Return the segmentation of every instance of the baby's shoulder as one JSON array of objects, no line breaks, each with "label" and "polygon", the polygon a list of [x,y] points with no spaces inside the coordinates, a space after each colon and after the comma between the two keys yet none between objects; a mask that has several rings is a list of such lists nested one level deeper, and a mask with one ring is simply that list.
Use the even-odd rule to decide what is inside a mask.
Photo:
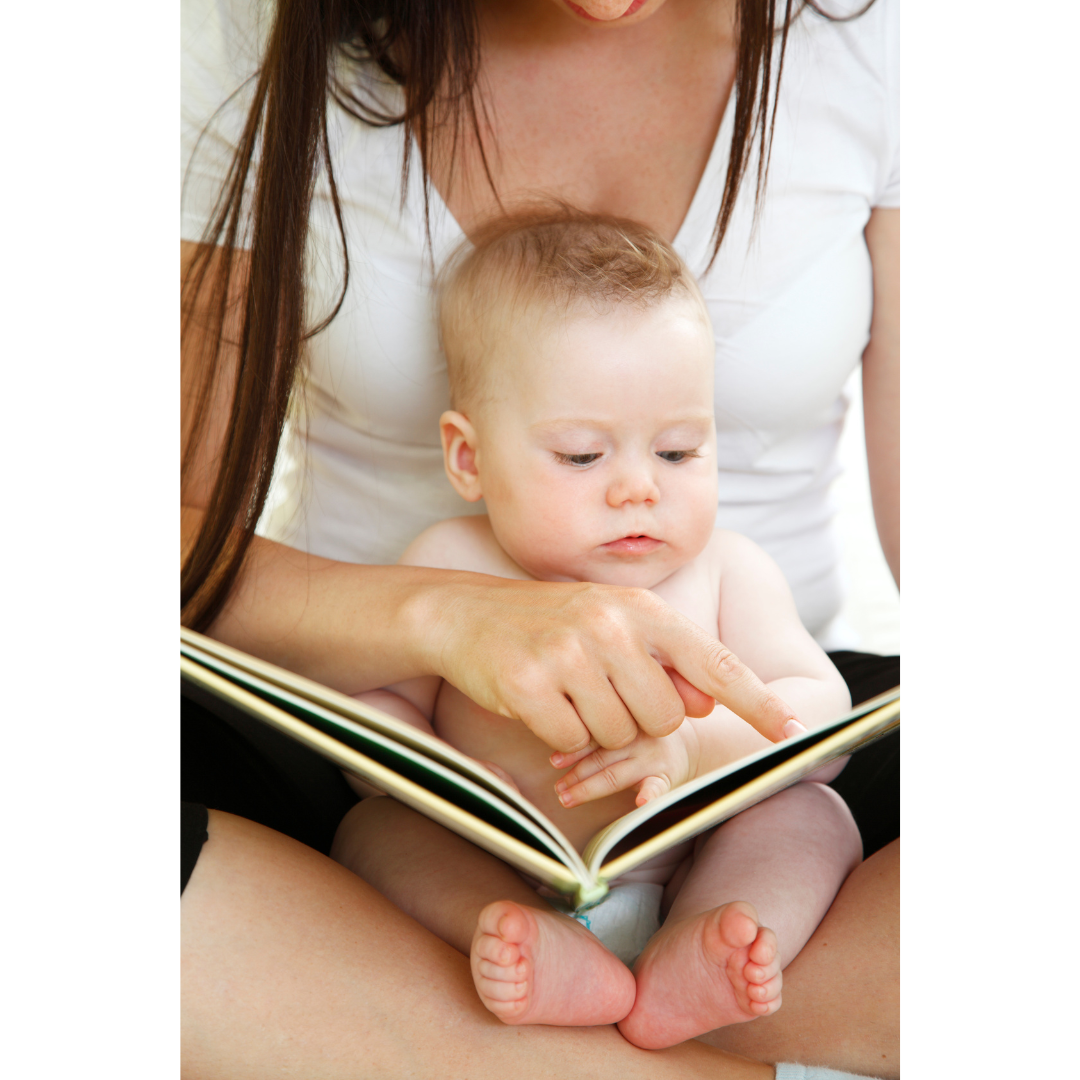
[{"label": "baby's shoulder", "polygon": [[705,550],[699,558],[706,560],[710,568],[721,582],[726,578],[748,574],[753,574],[773,565],[772,561],[758,544],[745,535],[727,529],[716,528]]},{"label": "baby's shoulder", "polygon": [[511,578],[524,578],[528,576],[506,554],[498,543],[486,515],[471,515],[441,521],[425,530],[408,547],[398,561],[402,565],[410,565],[452,570],[460,570]]},{"label": "baby's shoulder", "polygon": [[764,604],[767,597],[776,594],[791,595],[783,574],[773,559],[755,542],[745,535],[723,529],[716,529],[703,556],[707,555],[718,585],[722,606],[727,606],[725,600],[736,601],[742,597],[756,598]]},{"label": "baby's shoulder", "polygon": [[728,562],[736,563],[755,558],[762,553],[760,547],[746,535],[726,529],[716,527],[703,555],[721,566]]}]

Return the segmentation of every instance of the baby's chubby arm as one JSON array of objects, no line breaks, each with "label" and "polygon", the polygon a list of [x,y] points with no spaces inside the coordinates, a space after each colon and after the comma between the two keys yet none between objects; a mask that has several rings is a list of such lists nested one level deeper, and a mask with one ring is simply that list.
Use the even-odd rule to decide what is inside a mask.
[{"label": "baby's chubby arm", "polygon": [[[410,680],[387,687],[354,695],[355,700],[362,702],[394,717],[430,735],[436,735],[430,719],[441,680],[435,676]],[[344,770],[342,774],[351,788],[362,798],[383,794],[381,790]]]},{"label": "baby's chubby arm", "polygon": [[[753,541],[734,533],[719,530],[717,538],[722,553],[718,631],[721,638],[794,712],[798,722],[785,734],[799,734],[799,724],[809,730],[836,719],[851,708],[848,687],[832,662],[801,623],[791,592],[778,566]],[[766,739],[752,732],[759,748],[769,745]]]},{"label": "baby's chubby arm", "polygon": [[387,687],[355,695],[355,699],[382,711],[430,735],[436,735],[431,720],[435,701],[441,680],[435,677],[410,680]]},{"label": "baby's chubby arm", "polygon": [[[789,737],[835,719],[851,707],[847,686],[829,659],[801,624],[789,587],[775,563],[748,538],[719,530],[710,547],[720,566],[719,638],[775,693],[792,708],[798,720],[788,732]],[[688,780],[770,746],[770,742],[723,706],[718,706],[708,718],[687,718],[672,735],[657,739],[643,734],[621,750],[596,749],[572,755],[552,755],[552,764],[558,768],[576,766],[555,784],[562,804],[570,807],[637,786],[639,806]],[[840,772],[843,763],[834,763],[812,777],[825,782]]]}]

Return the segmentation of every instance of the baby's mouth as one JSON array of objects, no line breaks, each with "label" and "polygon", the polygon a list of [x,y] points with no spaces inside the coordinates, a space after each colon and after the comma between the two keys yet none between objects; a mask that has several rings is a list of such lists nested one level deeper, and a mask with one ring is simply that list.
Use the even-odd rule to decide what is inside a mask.
[{"label": "baby's mouth", "polygon": [[646,535],[630,535],[603,545],[603,550],[619,555],[635,556],[649,553],[662,546],[664,542]]}]

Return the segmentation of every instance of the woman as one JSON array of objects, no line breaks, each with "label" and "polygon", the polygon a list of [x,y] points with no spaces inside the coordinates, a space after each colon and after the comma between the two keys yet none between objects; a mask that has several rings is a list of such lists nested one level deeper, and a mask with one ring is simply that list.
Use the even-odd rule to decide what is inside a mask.
[{"label": "woman", "polygon": [[[504,581],[385,565],[431,520],[463,512],[443,479],[434,420],[445,406],[445,379],[432,329],[430,280],[449,248],[492,213],[543,196],[641,220],[668,237],[699,273],[717,332],[722,523],[754,537],[785,569],[805,622],[828,648],[844,645],[834,621],[840,598],[826,496],[843,409],[838,390],[861,354],[874,504],[889,563],[898,573],[896,461],[898,158],[893,130],[895,12],[889,0],[843,26],[805,9],[788,18],[756,0],[586,0],[496,0],[415,6],[281,0],[276,21],[265,21],[265,61],[246,128],[242,94],[208,129],[190,166],[185,199],[186,415],[184,622],[350,693],[422,673],[438,673],[493,711],[524,721],[556,749],[621,742],[635,724],[657,733],[717,698],[775,738],[788,712],[738,661],[648,598],[622,590]],[[193,138],[245,74],[241,44],[260,53],[248,0],[185,9],[185,95]],[[273,500],[266,493],[303,353],[303,410],[290,425]],[[212,201],[238,145],[239,157],[217,215]],[[859,826],[881,829],[880,799],[870,798]],[[871,663],[870,681],[896,682],[893,673]],[[244,187],[258,141],[257,182]],[[326,110],[328,78],[338,103]]]}]

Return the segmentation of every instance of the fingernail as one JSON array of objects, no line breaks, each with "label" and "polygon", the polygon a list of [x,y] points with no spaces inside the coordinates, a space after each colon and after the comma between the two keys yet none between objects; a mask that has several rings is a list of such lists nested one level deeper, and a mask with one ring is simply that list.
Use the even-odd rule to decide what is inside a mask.
[{"label": "fingernail", "polygon": [[555,784],[555,790],[560,793],[566,791],[569,785],[564,781],[561,780]]},{"label": "fingernail", "polygon": [[565,807],[569,807],[571,803],[571,798],[568,793],[564,792],[559,795],[559,802]]},{"label": "fingernail", "polygon": [[808,729],[797,720],[793,718],[785,724],[783,729],[785,737],[789,739],[807,733]]},{"label": "fingernail", "polygon": [[557,752],[550,756],[549,760],[552,765],[557,768],[561,766],[564,760],[564,754]]}]

